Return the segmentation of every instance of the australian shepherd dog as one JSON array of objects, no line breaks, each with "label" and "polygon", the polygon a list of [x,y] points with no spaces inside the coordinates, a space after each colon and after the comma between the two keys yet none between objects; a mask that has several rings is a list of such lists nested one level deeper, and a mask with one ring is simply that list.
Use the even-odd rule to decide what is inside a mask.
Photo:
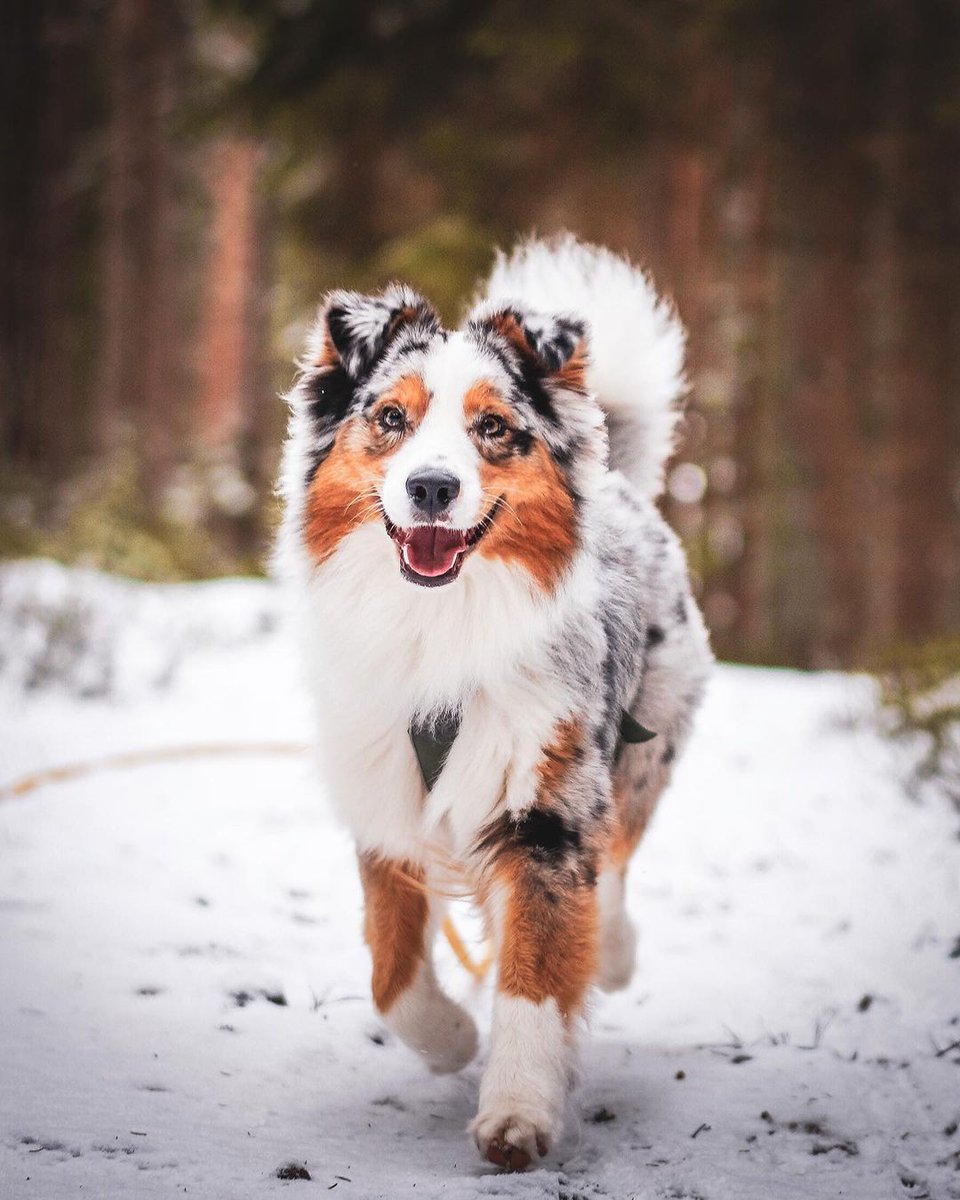
[{"label": "australian shepherd dog", "polygon": [[292,412],[280,486],[286,507],[277,560],[297,598],[302,654],[316,704],[316,733],[322,769],[334,806],[356,840],[375,1005],[388,1027],[436,1072],[457,1071],[479,1048],[474,1020],[439,987],[431,949],[452,886],[476,900],[494,949],[495,983],[490,1046],[471,1132],[482,1155],[504,1169],[523,1169],[548,1152],[562,1131],[578,1026],[592,986],[623,988],[635,965],[635,931],[624,906],[624,874],[685,739],[712,661],[704,625],[690,590],[682,548],[654,505],[673,440],[683,386],[683,328],[641,271],[620,257],[569,238],[528,242],[499,260],[460,329],[447,330],[427,300],[399,283],[374,296],[335,290],[324,301],[289,399]]}]

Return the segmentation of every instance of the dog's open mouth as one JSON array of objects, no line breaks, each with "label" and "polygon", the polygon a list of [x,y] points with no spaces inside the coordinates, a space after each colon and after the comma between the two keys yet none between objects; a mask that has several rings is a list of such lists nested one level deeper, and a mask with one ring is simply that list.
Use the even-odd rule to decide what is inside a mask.
[{"label": "dog's open mouth", "polygon": [[482,521],[470,529],[459,530],[436,524],[401,528],[395,525],[383,514],[387,532],[399,549],[401,573],[409,580],[426,587],[441,586],[456,579],[469,552],[476,546],[495,520],[501,506],[499,497]]}]

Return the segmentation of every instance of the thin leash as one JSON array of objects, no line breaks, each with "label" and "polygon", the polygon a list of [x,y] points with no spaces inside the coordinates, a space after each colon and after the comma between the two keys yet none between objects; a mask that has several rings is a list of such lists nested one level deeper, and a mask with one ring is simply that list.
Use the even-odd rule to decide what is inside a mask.
[{"label": "thin leash", "polygon": [[[291,756],[305,753],[309,748],[306,744],[278,741],[242,743],[214,742],[116,753],[95,759],[38,770],[0,787],[0,802],[21,798],[49,785],[74,781],[102,771],[121,770],[193,759],[247,756]],[[430,791],[440,776],[460,728],[460,713],[451,711],[430,722],[416,722],[409,728],[409,735],[426,788]],[[442,924],[442,930],[456,958],[477,983],[481,983],[488,973],[493,960],[492,945],[487,941],[482,957],[477,961],[473,959],[452,919],[447,915]],[[621,713],[620,734],[621,744],[646,742],[656,736],[625,710]]]},{"label": "thin leash", "polygon": [[49,784],[69,782],[102,771],[119,770],[191,759],[245,756],[278,755],[292,755],[304,752],[308,747],[297,743],[277,742],[249,743],[204,743],[115,753],[96,759],[77,762],[41,769],[0,787],[0,802],[21,798]]},{"label": "thin leash", "polygon": [[[212,758],[303,755],[309,748],[306,744],[280,741],[225,743],[217,742],[120,752],[89,760],[64,764],[35,771],[6,784],[0,785],[0,802],[20,799],[50,785],[71,782],[105,771],[124,770],[181,761]],[[479,983],[486,977],[492,962],[492,951],[488,948],[478,962],[472,958],[452,919],[448,915],[443,921],[442,930],[455,956],[465,970]]]}]

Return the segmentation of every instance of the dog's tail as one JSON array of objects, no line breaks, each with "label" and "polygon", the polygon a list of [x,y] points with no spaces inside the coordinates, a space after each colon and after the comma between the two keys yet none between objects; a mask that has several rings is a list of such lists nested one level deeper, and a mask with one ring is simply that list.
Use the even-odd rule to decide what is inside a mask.
[{"label": "dog's tail", "polygon": [[549,240],[530,240],[517,246],[509,256],[499,254],[484,292],[485,300],[533,308],[541,312],[574,314],[589,322],[588,384],[605,412],[609,434],[611,467],[621,470],[642,493],[653,498],[662,490],[664,466],[671,453],[680,414],[679,405],[686,388],[683,370],[685,332],[671,305],[659,297],[642,270],[607,250],[578,242],[572,235]]}]

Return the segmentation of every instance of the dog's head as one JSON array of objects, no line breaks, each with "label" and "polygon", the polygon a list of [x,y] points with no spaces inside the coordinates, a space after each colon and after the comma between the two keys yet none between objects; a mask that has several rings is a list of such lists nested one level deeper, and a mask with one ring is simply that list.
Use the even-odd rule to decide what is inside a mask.
[{"label": "dog's head", "polygon": [[397,284],[374,296],[336,291],[327,298],[313,333],[293,402],[299,407],[309,443],[302,537],[316,564],[330,559],[343,539],[362,526],[378,523],[395,546],[399,572],[412,583],[432,588],[454,582],[473,555],[501,559],[524,567],[543,589],[552,589],[575,551],[578,537],[578,510],[607,452],[602,414],[586,390],[586,327],[574,317],[535,314],[513,307],[480,309],[461,331],[445,331],[430,304],[409,289]]}]

